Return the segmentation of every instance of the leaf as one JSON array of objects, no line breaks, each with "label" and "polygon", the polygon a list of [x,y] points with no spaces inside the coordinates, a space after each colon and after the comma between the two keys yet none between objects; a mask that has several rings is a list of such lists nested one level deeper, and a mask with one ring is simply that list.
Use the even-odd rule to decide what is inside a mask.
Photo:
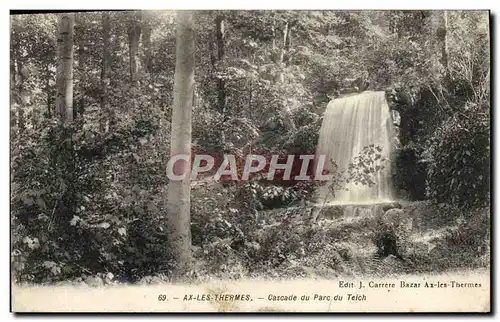
[{"label": "leaf", "polygon": [[78,216],[73,216],[73,217],[70,221],[70,225],[72,226],[76,226],[78,222],[81,222],[82,221],[80,217]]},{"label": "leaf", "polygon": [[158,213],[159,211],[158,207],[152,202],[150,200],[147,204],[146,209],[147,207],[148,212],[153,213]]},{"label": "leaf", "polygon": [[122,236],[126,236],[127,232],[126,234],[126,228],[124,227],[122,227],[117,230],[120,235]]},{"label": "leaf", "polygon": [[28,236],[26,236],[23,240],[24,243],[27,244],[28,248],[32,249],[32,250],[36,249],[40,247],[40,244],[38,238],[31,238]]},{"label": "leaf", "polygon": [[23,195],[21,196],[21,200],[25,206],[32,206],[34,202],[33,203],[33,198],[31,196]]},{"label": "leaf", "polygon": [[44,200],[40,197],[39,196],[36,200],[36,204],[43,210],[46,210],[47,208]]},{"label": "leaf", "polygon": [[98,227],[106,229],[110,227],[111,225],[109,223],[105,222],[101,223],[98,225]]},{"label": "leaf", "polygon": [[57,264],[55,262],[51,261],[44,261],[42,265],[45,268],[50,269],[55,266],[57,266]]},{"label": "leaf", "polygon": [[141,145],[145,145],[148,141],[147,138],[139,138],[138,140]]}]

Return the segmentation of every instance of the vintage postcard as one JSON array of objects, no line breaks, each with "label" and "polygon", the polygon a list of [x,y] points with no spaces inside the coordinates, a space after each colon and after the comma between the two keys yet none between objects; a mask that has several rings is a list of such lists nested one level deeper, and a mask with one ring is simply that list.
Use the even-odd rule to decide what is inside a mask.
[{"label": "vintage postcard", "polygon": [[490,12],[486,10],[125,10],[77,12],[10,12],[10,134],[11,312],[491,312],[490,256],[491,225]]}]

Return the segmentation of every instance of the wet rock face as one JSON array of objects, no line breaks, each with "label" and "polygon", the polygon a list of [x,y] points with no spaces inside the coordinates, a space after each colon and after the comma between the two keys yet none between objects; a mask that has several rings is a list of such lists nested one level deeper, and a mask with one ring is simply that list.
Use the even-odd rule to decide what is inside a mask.
[{"label": "wet rock face", "polygon": [[401,118],[400,113],[396,110],[391,110],[391,114],[393,122],[394,125],[399,127],[401,122]]}]

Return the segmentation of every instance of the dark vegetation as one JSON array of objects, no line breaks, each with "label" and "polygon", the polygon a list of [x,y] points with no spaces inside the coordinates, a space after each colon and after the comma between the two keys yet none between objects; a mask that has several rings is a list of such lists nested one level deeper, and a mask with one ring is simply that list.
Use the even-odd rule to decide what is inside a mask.
[{"label": "dark vegetation", "polygon": [[[378,209],[378,215],[354,214],[355,221],[344,220],[344,209],[324,210],[315,223],[310,221],[312,209],[309,205],[318,183],[275,180],[193,184],[191,196],[191,229],[194,264],[189,276],[197,278],[214,275],[225,278],[265,275],[274,276],[299,276],[446,270],[452,268],[485,266],[489,261],[490,146],[489,21],[486,12],[448,12],[446,24],[442,24],[442,12],[387,12],[209,11],[196,13],[196,87],[194,96],[192,152],[219,156],[226,152],[241,156],[257,151],[267,155],[314,154],[323,112],[331,97],[353,90],[387,90],[390,107],[400,113],[400,145],[394,157],[394,181],[403,201],[400,210]],[[57,121],[55,106],[56,47],[57,19],[53,14],[12,16],[11,29],[11,209],[13,278],[18,281],[45,282],[97,277],[104,281],[136,281],[149,275],[169,276],[174,267],[167,234],[165,196],[168,183],[165,172],[169,154],[175,59],[175,14],[171,12],[109,13],[76,13],[74,37],[74,122],[68,125]],[[436,233],[423,241],[416,237],[427,232]]]}]

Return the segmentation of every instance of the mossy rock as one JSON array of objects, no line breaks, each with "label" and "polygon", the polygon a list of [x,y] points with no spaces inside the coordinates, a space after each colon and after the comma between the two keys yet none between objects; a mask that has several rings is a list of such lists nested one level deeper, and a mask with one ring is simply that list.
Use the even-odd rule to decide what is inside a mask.
[{"label": "mossy rock", "polygon": [[402,209],[402,205],[400,203],[396,202],[392,203],[384,204],[382,206],[382,210],[385,212],[391,209]]}]

